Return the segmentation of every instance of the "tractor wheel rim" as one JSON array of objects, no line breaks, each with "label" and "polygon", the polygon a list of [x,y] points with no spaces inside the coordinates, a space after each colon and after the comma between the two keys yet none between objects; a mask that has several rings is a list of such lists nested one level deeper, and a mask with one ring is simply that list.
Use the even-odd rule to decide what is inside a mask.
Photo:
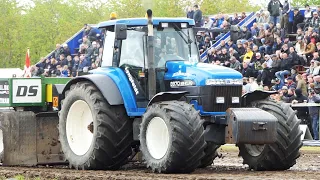
[{"label": "tractor wheel rim", "polygon": [[155,159],[160,159],[164,157],[168,150],[169,146],[169,132],[168,127],[164,120],[162,118],[158,117],[154,117],[149,123],[147,127],[146,134],[146,144],[149,152],[151,156]]},{"label": "tractor wheel rim", "polygon": [[265,147],[265,145],[257,145],[245,144],[245,147],[248,153],[252,156],[256,157],[260,155],[261,155],[261,154]]},{"label": "tractor wheel rim", "polygon": [[93,121],[93,117],[92,112],[89,106],[85,101],[81,100],[76,100],[71,106],[68,113],[67,117],[66,126],[66,130],[67,140],[70,147],[73,152],[77,155],[81,156],[87,153],[92,143],[93,139],[93,133],[91,133],[88,129],[88,125],[90,125]]}]

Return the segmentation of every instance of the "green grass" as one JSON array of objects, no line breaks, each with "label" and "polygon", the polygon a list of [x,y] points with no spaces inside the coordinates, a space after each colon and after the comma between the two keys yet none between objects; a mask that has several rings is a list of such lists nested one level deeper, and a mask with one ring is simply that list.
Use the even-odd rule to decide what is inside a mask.
[{"label": "green grass", "polygon": [[16,180],[25,180],[25,177],[22,175],[18,175],[14,177]]}]

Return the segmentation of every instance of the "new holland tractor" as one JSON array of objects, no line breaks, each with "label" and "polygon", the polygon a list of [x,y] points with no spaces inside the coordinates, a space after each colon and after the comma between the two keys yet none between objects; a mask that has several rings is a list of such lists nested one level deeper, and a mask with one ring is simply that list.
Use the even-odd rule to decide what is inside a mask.
[{"label": "new holland tractor", "polygon": [[[67,162],[72,167],[78,169],[100,169],[115,170],[121,168],[135,152],[140,152],[146,165],[155,172],[168,173],[190,173],[196,169],[209,166],[217,156],[217,149],[224,144],[237,144],[244,163],[254,170],[286,170],[293,166],[299,156],[299,150],[302,145],[300,138],[302,132],[299,128],[300,122],[289,105],[279,104],[269,99],[271,92],[257,91],[242,95],[242,74],[229,68],[199,62],[199,54],[193,30],[194,21],[186,18],[152,18],[152,10],[147,10],[147,18],[123,19],[112,20],[100,23],[98,27],[105,31],[105,39],[102,66],[86,75],[70,79],[65,83],[48,81],[46,77],[39,85],[45,86],[41,96],[46,101],[45,105],[29,104],[15,104],[15,112],[1,112],[1,126],[4,132],[4,165],[30,165],[62,162]],[[20,98],[20,102],[24,102],[23,95],[28,96],[35,95],[32,79],[26,79],[22,82],[14,84],[15,78],[9,80],[11,85],[10,98]],[[43,110],[43,106],[56,107]],[[56,111],[53,109],[58,109],[59,123]],[[23,90],[19,85],[26,86]],[[31,103],[37,99],[30,99]]]}]

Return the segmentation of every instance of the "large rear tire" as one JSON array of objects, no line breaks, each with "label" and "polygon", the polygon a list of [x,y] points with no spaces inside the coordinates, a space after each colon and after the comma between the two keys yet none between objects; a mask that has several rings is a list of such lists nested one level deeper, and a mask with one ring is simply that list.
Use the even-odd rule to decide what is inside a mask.
[{"label": "large rear tire", "polygon": [[184,102],[174,101],[166,101],[164,102],[156,103],[149,107],[143,116],[140,131],[140,147],[143,157],[147,164],[147,166],[155,172],[164,173],[189,173],[195,170],[200,164],[201,160],[204,155],[204,149],[206,144],[204,138],[204,131],[203,122],[200,118],[199,113],[190,105]]},{"label": "large rear tire", "polygon": [[212,165],[215,158],[219,156],[218,155],[217,149],[221,146],[216,144],[215,144],[211,142],[207,142],[206,148],[204,149],[205,155],[202,159],[201,162],[201,166],[200,164],[199,168],[207,168],[205,167],[210,166]]},{"label": "large rear tire", "polygon": [[78,169],[108,169],[113,170],[118,169],[123,165],[127,163],[128,158],[131,154],[131,144],[133,140],[132,127],[132,123],[129,119],[123,106],[110,106],[101,93],[91,82],[79,82],[70,86],[70,90],[66,91],[59,116],[59,138],[63,152],[71,167]]},{"label": "large rear tire", "polygon": [[278,104],[274,101],[265,100],[261,101],[256,101],[252,103],[253,108],[254,107],[260,108],[274,115],[278,120],[277,138],[275,143],[271,144],[261,145],[247,145],[243,144],[239,145],[240,154],[244,159],[243,163],[248,164],[250,169],[257,170],[286,170],[296,164],[296,160],[300,155],[299,149],[301,148],[302,144],[300,137],[302,133],[299,127],[300,122],[292,109],[289,104],[281,103],[283,104]]}]

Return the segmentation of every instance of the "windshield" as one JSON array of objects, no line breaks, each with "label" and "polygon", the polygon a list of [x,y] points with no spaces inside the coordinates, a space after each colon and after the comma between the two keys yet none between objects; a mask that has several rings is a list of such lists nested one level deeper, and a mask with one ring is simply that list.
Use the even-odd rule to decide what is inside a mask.
[{"label": "windshield", "polygon": [[[187,61],[192,62],[199,62],[199,55],[192,28],[188,29],[184,29],[176,28],[171,27],[160,30],[155,27],[154,30],[154,54],[155,66],[160,68],[165,67],[166,61],[175,60]],[[120,61],[120,67],[124,65],[124,64],[139,67],[143,67],[147,68],[147,61],[146,57],[147,51],[146,45],[147,41],[146,37],[147,35],[147,28],[143,27],[136,27],[128,29],[127,34],[127,38],[122,41]]]},{"label": "windshield", "polygon": [[159,30],[155,28],[154,32],[155,44],[154,49],[155,47],[154,53],[156,65],[158,67],[164,67],[166,61],[171,60],[181,60],[193,62],[199,62],[199,57],[198,50],[195,41],[195,39],[192,28],[186,29],[176,29],[172,27],[167,28],[162,29],[164,30]]}]

